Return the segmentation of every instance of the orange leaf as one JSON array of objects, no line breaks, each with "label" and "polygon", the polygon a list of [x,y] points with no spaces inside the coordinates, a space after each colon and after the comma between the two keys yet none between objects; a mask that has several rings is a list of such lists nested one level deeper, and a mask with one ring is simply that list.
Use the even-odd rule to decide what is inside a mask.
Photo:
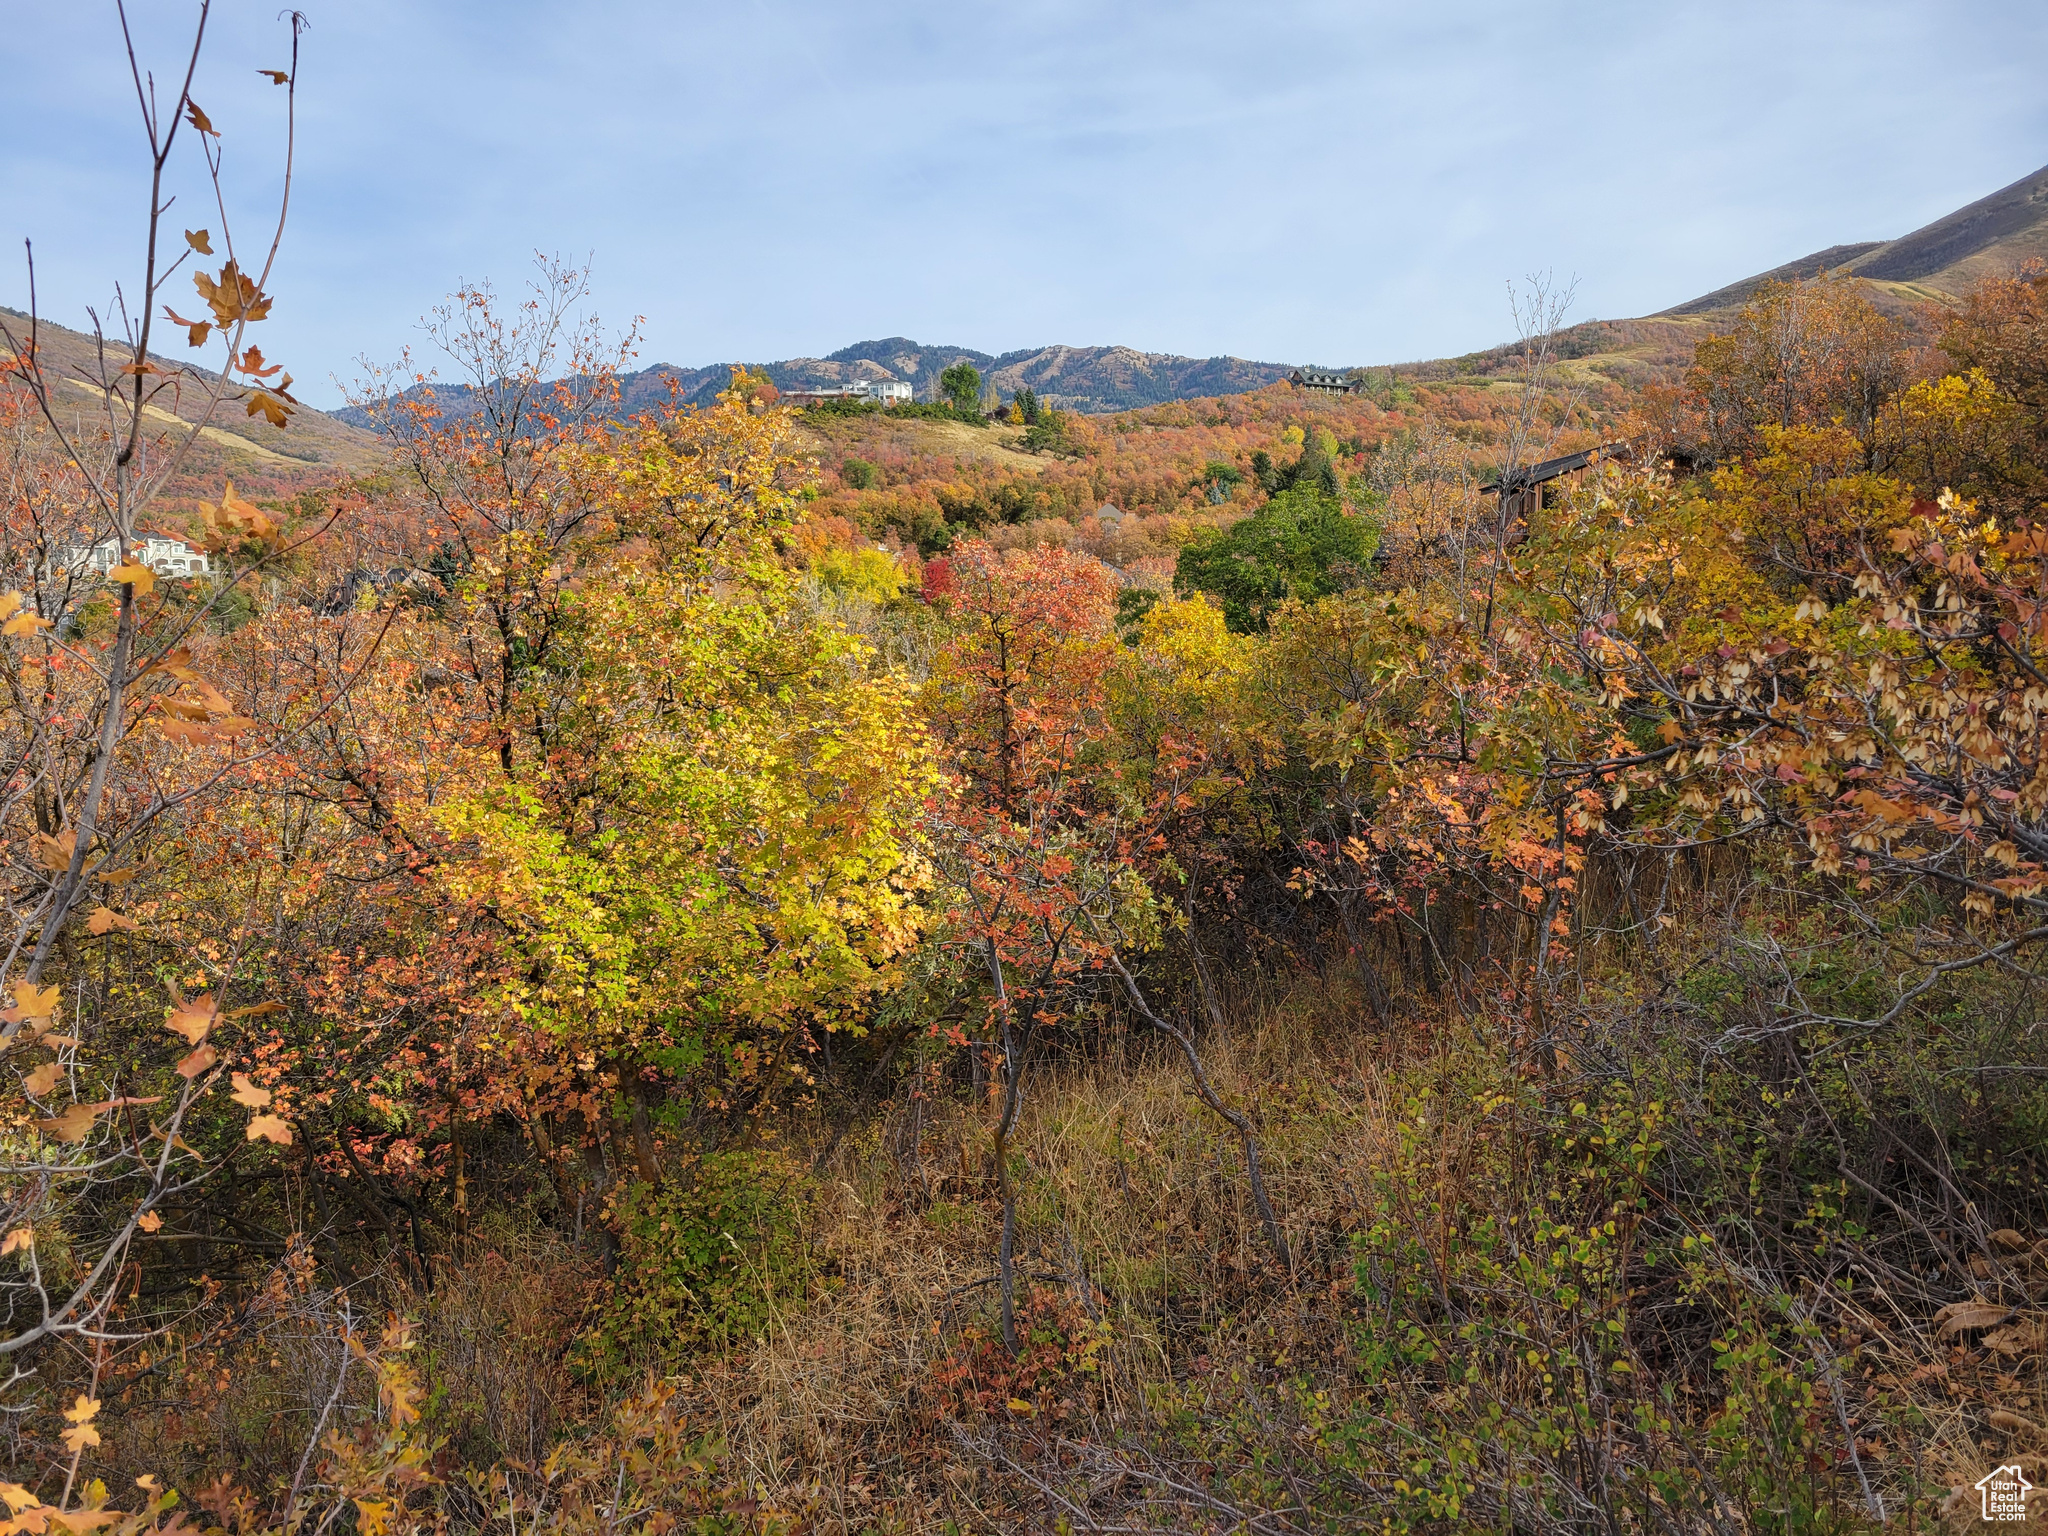
[{"label": "orange leaf", "polygon": [[107,572],[107,579],[110,584],[125,584],[134,586],[136,597],[145,596],[152,590],[155,578],[153,572],[146,566],[136,562],[128,562],[114,567]]},{"label": "orange leaf", "polygon": [[267,76],[277,85],[289,84],[290,76],[286,71],[274,69],[257,69],[257,73]]},{"label": "orange leaf", "polygon": [[76,832],[68,829],[55,835],[37,834],[31,836],[29,843],[31,854],[40,866],[51,871],[67,870],[76,848]]},{"label": "orange leaf", "polygon": [[167,1018],[166,1027],[195,1047],[202,1043],[216,1019],[217,1003],[210,995],[202,995],[177,1006]]},{"label": "orange leaf", "polygon": [[292,1146],[292,1133],[289,1124],[277,1115],[260,1114],[253,1117],[246,1129],[245,1136],[248,1141],[267,1140],[281,1146]]},{"label": "orange leaf", "polygon": [[88,931],[95,935],[102,935],[115,930],[134,931],[138,925],[132,920],[116,913],[104,906],[95,907],[88,920]]},{"label": "orange leaf", "polygon": [[212,1044],[203,1044],[178,1063],[175,1069],[179,1075],[190,1081],[210,1068],[217,1060],[217,1054]]},{"label": "orange leaf", "polygon": [[49,1093],[64,1076],[64,1069],[60,1063],[53,1061],[39,1066],[25,1076],[23,1083],[25,1091],[33,1097],[41,1097]]},{"label": "orange leaf", "polygon": [[231,1099],[245,1107],[260,1109],[268,1106],[273,1097],[272,1092],[255,1086],[246,1073],[234,1073],[231,1078],[232,1088]]},{"label": "orange leaf", "polygon": [[[185,237],[189,246],[198,253],[208,255],[213,254],[210,242],[210,231],[202,229],[197,231],[186,230]],[[175,323],[188,325],[192,323],[173,316]]]},{"label": "orange leaf", "polygon": [[61,1116],[35,1121],[37,1128],[56,1141],[74,1144],[83,1141],[91,1131],[99,1116],[107,1106],[87,1104],[75,1104]]},{"label": "orange leaf", "polygon": [[219,134],[212,126],[210,120],[197,103],[188,98],[186,102],[187,119],[196,130],[218,138]]},{"label": "orange leaf", "polygon": [[33,1247],[34,1235],[32,1227],[22,1226],[8,1232],[4,1239],[0,1239],[0,1257],[10,1255],[19,1249],[27,1249]]},{"label": "orange leaf", "polygon": [[13,636],[35,633],[39,628],[52,627],[50,622],[31,612],[25,612],[15,615],[0,626],[0,635]]},{"label": "orange leaf", "polygon": [[137,1226],[146,1233],[154,1233],[161,1229],[162,1219],[160,1215],[153,1211],[141,1213],[136,1219]]},{"label": "orange leaf", "polygon": [[274,1000],[229,1011],[225,1016],[229,1018],[256,1017],[288,1011],[286,1004]]}]

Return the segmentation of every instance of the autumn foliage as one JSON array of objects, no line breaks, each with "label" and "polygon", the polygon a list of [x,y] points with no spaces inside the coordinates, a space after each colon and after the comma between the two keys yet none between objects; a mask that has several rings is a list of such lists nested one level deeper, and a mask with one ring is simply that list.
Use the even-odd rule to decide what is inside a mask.
[{"label": "autumn foliage", "polygon": [[[141,331],[98,380],[88,428],[11,317],[0,411],[4,1061],[5,1524],[13,1532],[580,1530],[1309,1529],[1843,1530],[1937,1515],[1970,1470],[2035,1433],[2041,1381],[2038,972],[2048,934],[2048,542],[2040,270],[1990,278],[1954,312],[1901,317],[1848,279],[1773,285],[1658,382],[1570,377],[1545,333],[1524,338],[1520,385],[1396,378],[1331,401],[1272,391],[1085,420],[1041,412],[1001,454],[947,450],[980,425],[805,416],[742,371],[715,405],[621,414],[622,339],[585,315],[583,274],[545,261],[524,300],[472,286],[428,321],[435,357],[372,373],[357,391],[389,454],[383,473],[295,498],[170,494],[187,443],[223,408],[291,425],[289,378],[244,335],[279,302],[223,229],[185,237],[214,267],[147,273],[148,308],[227,366],[184,372]],[[144,126],[159,169],[183,132],[216,176],[223,134],[189,98]],[[1546,453],[1587,447],[1589,463],[1530,498],[1487,494]],[[205,571],[151,565],[151,534],[207,556]]]}]

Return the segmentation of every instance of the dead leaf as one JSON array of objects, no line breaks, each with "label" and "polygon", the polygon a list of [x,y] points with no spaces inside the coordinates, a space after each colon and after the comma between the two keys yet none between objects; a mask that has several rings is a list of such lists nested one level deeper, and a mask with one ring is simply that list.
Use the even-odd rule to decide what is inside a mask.
[{"label": "dead leaf", "polygon": [[163,1224],[161,1216],[152,1210],[139,1214],[136,1220],[137,1226],[144,1232],[153,1234],[160,1230]]},{"label": "dead leaf", "polygon": [[231,1097],[237,1103],[253,1109],[261,1109],[267,1106],[274,1096],[272,1092],[255,1086],[247,1074],[237,1072],[231,1075],[232,1090]]},{"label": "dead leaf", "polygon": [[6,1234],[5,1238],[0,1240],[0,1258],[9,1255],[18,1250],[25,1250],[31,1248],[34,1242],[34,1233],[32,1227],[25,1226],[14,1229]]},{"label": "dead leaf", "polygon": [[1991,1235],[1992,1242],[2012,1252],[2024,1251],[2029,1245],[2028,1240],[2016,1230],[2009,1228],[1995,1230]]},{"label": "dead leaf", "polygon": [[[210,231],[202,229],[197,231],[187,230],[185,236],[189,246],[200,254],[209,255],[213,254],[210,242]],[[173,316],[177,324],[190,324],[184,320],[178,320]]]},{"label": "dead leaf", "polygon": [[[99,1432],[89,1424],[79,1424],[62,1432],[60,1438],[65,1447],[75,1455],[83,1454],[84,1449],[101,1444]],[[112,1511],[85,1512],[74,1512],[74,1518],[62,1521],[73,1530],[90,1529],[93,1524],[110,1523],[117,1517]],[[93,1514],[107,1515],[106,1521],[92,1521],[89,1517]],[[76,1515],[87,1515],[87,1523],[82,1526],[76,1522]]]},{"label": "dead leaf", "polygon": [[269,69],[257,69],[258,74],[268,76],[276,86],[288,84],[291,76],[285,70]]},{"label": "dead leaf", "polygon": [[219,138],[219,134],[212,126],[210,120],[197,103],[187,98],[186,103],[186,118],[197,131]]},{"label": "dead leaf", "polygon": [[257,1017],[288,1011],[287,1004],[273,1000],[229,1011],[225,1016],[230,1018]]},{"label": "dead leaf", "polygon": [[1950,1304],[1936,1314],[1940,1334],[1944,1337],[1957,1333],[1992,1328],[2014,1317],[2014,1309],[1983,1301],[1969,1301]]},{"label": "dead leaf", "polygon": [[0,634],[11,637],[34,633],[41,628],[52,627],[50,622],[31,612],[25,612],[15,615],[0,626]]},{"label": "dead leaf", "polygon": [[54,871],[62,871],[68,869],[76,847],[76,832],[67,829],[55,835],[33,834],[29,841],[30,851],[36,862],[43,868]]},{"label": "dead leaf", "polygon": [[31,1071],[23,1080],[23,1087],[30,1096],[39,1098],[49,1093],[65,1075],[64,1068],[60,1063],[52,1061],[44,1064]]},{"label": "dead leaf", "polygon": [[110,884],[121,884],[133,880],[141,873],[139,868],[130,867],[118,869],[101,869],[94,872],[92,878]]},{"label": "dead leaf", "polygon": [[193,1079],[211,1067],[217,1060],[217,1053],[211,1044],[203,1044],[179,1062],[175,1069],[179,1075],[189,1080]]},{"label": "dead leaf", "polygon": [[267,1140],[281,1146],[292,1146],[292,1133],[289,1124],[277,1115],[260,1114],[253,1117],[246,1130],[245,1136],[248,1141]]},{"label": "dead leaf", "polygon": [[88,931],[95,935],[104,935],[113,931],[134,931],[138,926],[133,920],[116,913],[104,906],[95,908],[88,919]]}]

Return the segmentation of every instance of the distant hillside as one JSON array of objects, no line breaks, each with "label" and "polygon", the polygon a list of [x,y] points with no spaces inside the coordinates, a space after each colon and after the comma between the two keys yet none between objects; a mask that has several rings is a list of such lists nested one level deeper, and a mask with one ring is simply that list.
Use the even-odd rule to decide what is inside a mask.
[{"label": "distant hillside", "polygon": [[[309,407],[301,407],[282,431],[244,413],[239,405],[223,402],[166,492],[176,498],[218,493],[222,479],[232,477],[243,494],[263,498],[282,497],[374,467],[380,460],[379,440],[355,425]],[[79,412],[96,406],[102,397],[87,380],[95,376],[97,362],[94,344],[89,336],[44,320],[38,328],[45,369],[56,380],[61,404]],[[146,410],[146,417],[168,429],[197,415],[200,401],[164,390]],[[17,338],[25,335],[27,317],[15,309],[0,306]],[[163,360],[184,364],[185,358]]]},{"label": "distant hillside", "polygon": [[1766,281],[1810,277],[1823,270],[1859,277],[1896,302],[1953,301],[1988,273],[2014,268],[2031,258],[2048,258],[2048,166],[2004,188],[1897,239],[1832,246],[1660,312],[1660,317],[1705,316],[1738,308]]},{"label": "distant hillside", "polygon": [[[1005,397],[1027,386],[1054,408],[1101,414],[1179,399],[1247,392],[1287,378],[1291,366],[1226,357],[1203,359],[1144,352],[1121,346],[1075,347],[1058,345],[994,355],[965,346],[924,344],[902,336],[855,343],[823,358],[797,358],[757,365],[780,388],[824,387],[866,379],[894,379],[911,384],[918,400],[937,399],[939,374],[957,362],[968,361]],[[660,364],[627,379],[627,405],[635,408],[665,397],[670,379],[676,380],[685,398],[708,403],[726,384],[731,373],[726,365],[690,369]]]}]

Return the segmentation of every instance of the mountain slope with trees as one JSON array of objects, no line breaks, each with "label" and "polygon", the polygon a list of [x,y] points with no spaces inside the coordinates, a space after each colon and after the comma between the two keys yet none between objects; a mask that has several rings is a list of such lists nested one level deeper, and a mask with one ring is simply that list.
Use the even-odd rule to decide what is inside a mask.
[{"label": "mountain slope with trees", "polygon": [[[1384,372],[1342,397],[1269,387],[1093,417],[1024,397],[1002,426],[979,425],[971,357],[940,416],[795,410],[743,368],[708,405],[627,400],[629,343],[586,318],[584,274],[551,262],[518,299],[465,287],[425,327],[456,394],[377,374],[359,406],[380,447],[372,472],[292,495],[183,497],[184,452],[230,404],[288,434],[311,424],[251,335],[283,298],[196,233],[174,267],[160,206],[137,236],[140,314],[166,307],[208,370],[112,336],[85,433],[70,364],[0,316],[0,848],[0,1358],[0,1536],[453,1536],[855,1536],[1062,1531],[1839,1533],[1974,1523],[1976,1481],[2037,1458],[2048,1377],[2048,753],[2048,267],[1994,272],[1908,322],[1853,275],[1761,284],[1728,320],[1614,333],[1685,357],[1606,373],[1554,293],[1518,292],[1515,344],[1435,379]],[[220,130],[184,96],[140,105],[152,158],[209,148]],[[214,557],[204,577],[151,571],[140,536],[172,517]],[[106,537],[122,558],[102,573],[51,556]]]}]

